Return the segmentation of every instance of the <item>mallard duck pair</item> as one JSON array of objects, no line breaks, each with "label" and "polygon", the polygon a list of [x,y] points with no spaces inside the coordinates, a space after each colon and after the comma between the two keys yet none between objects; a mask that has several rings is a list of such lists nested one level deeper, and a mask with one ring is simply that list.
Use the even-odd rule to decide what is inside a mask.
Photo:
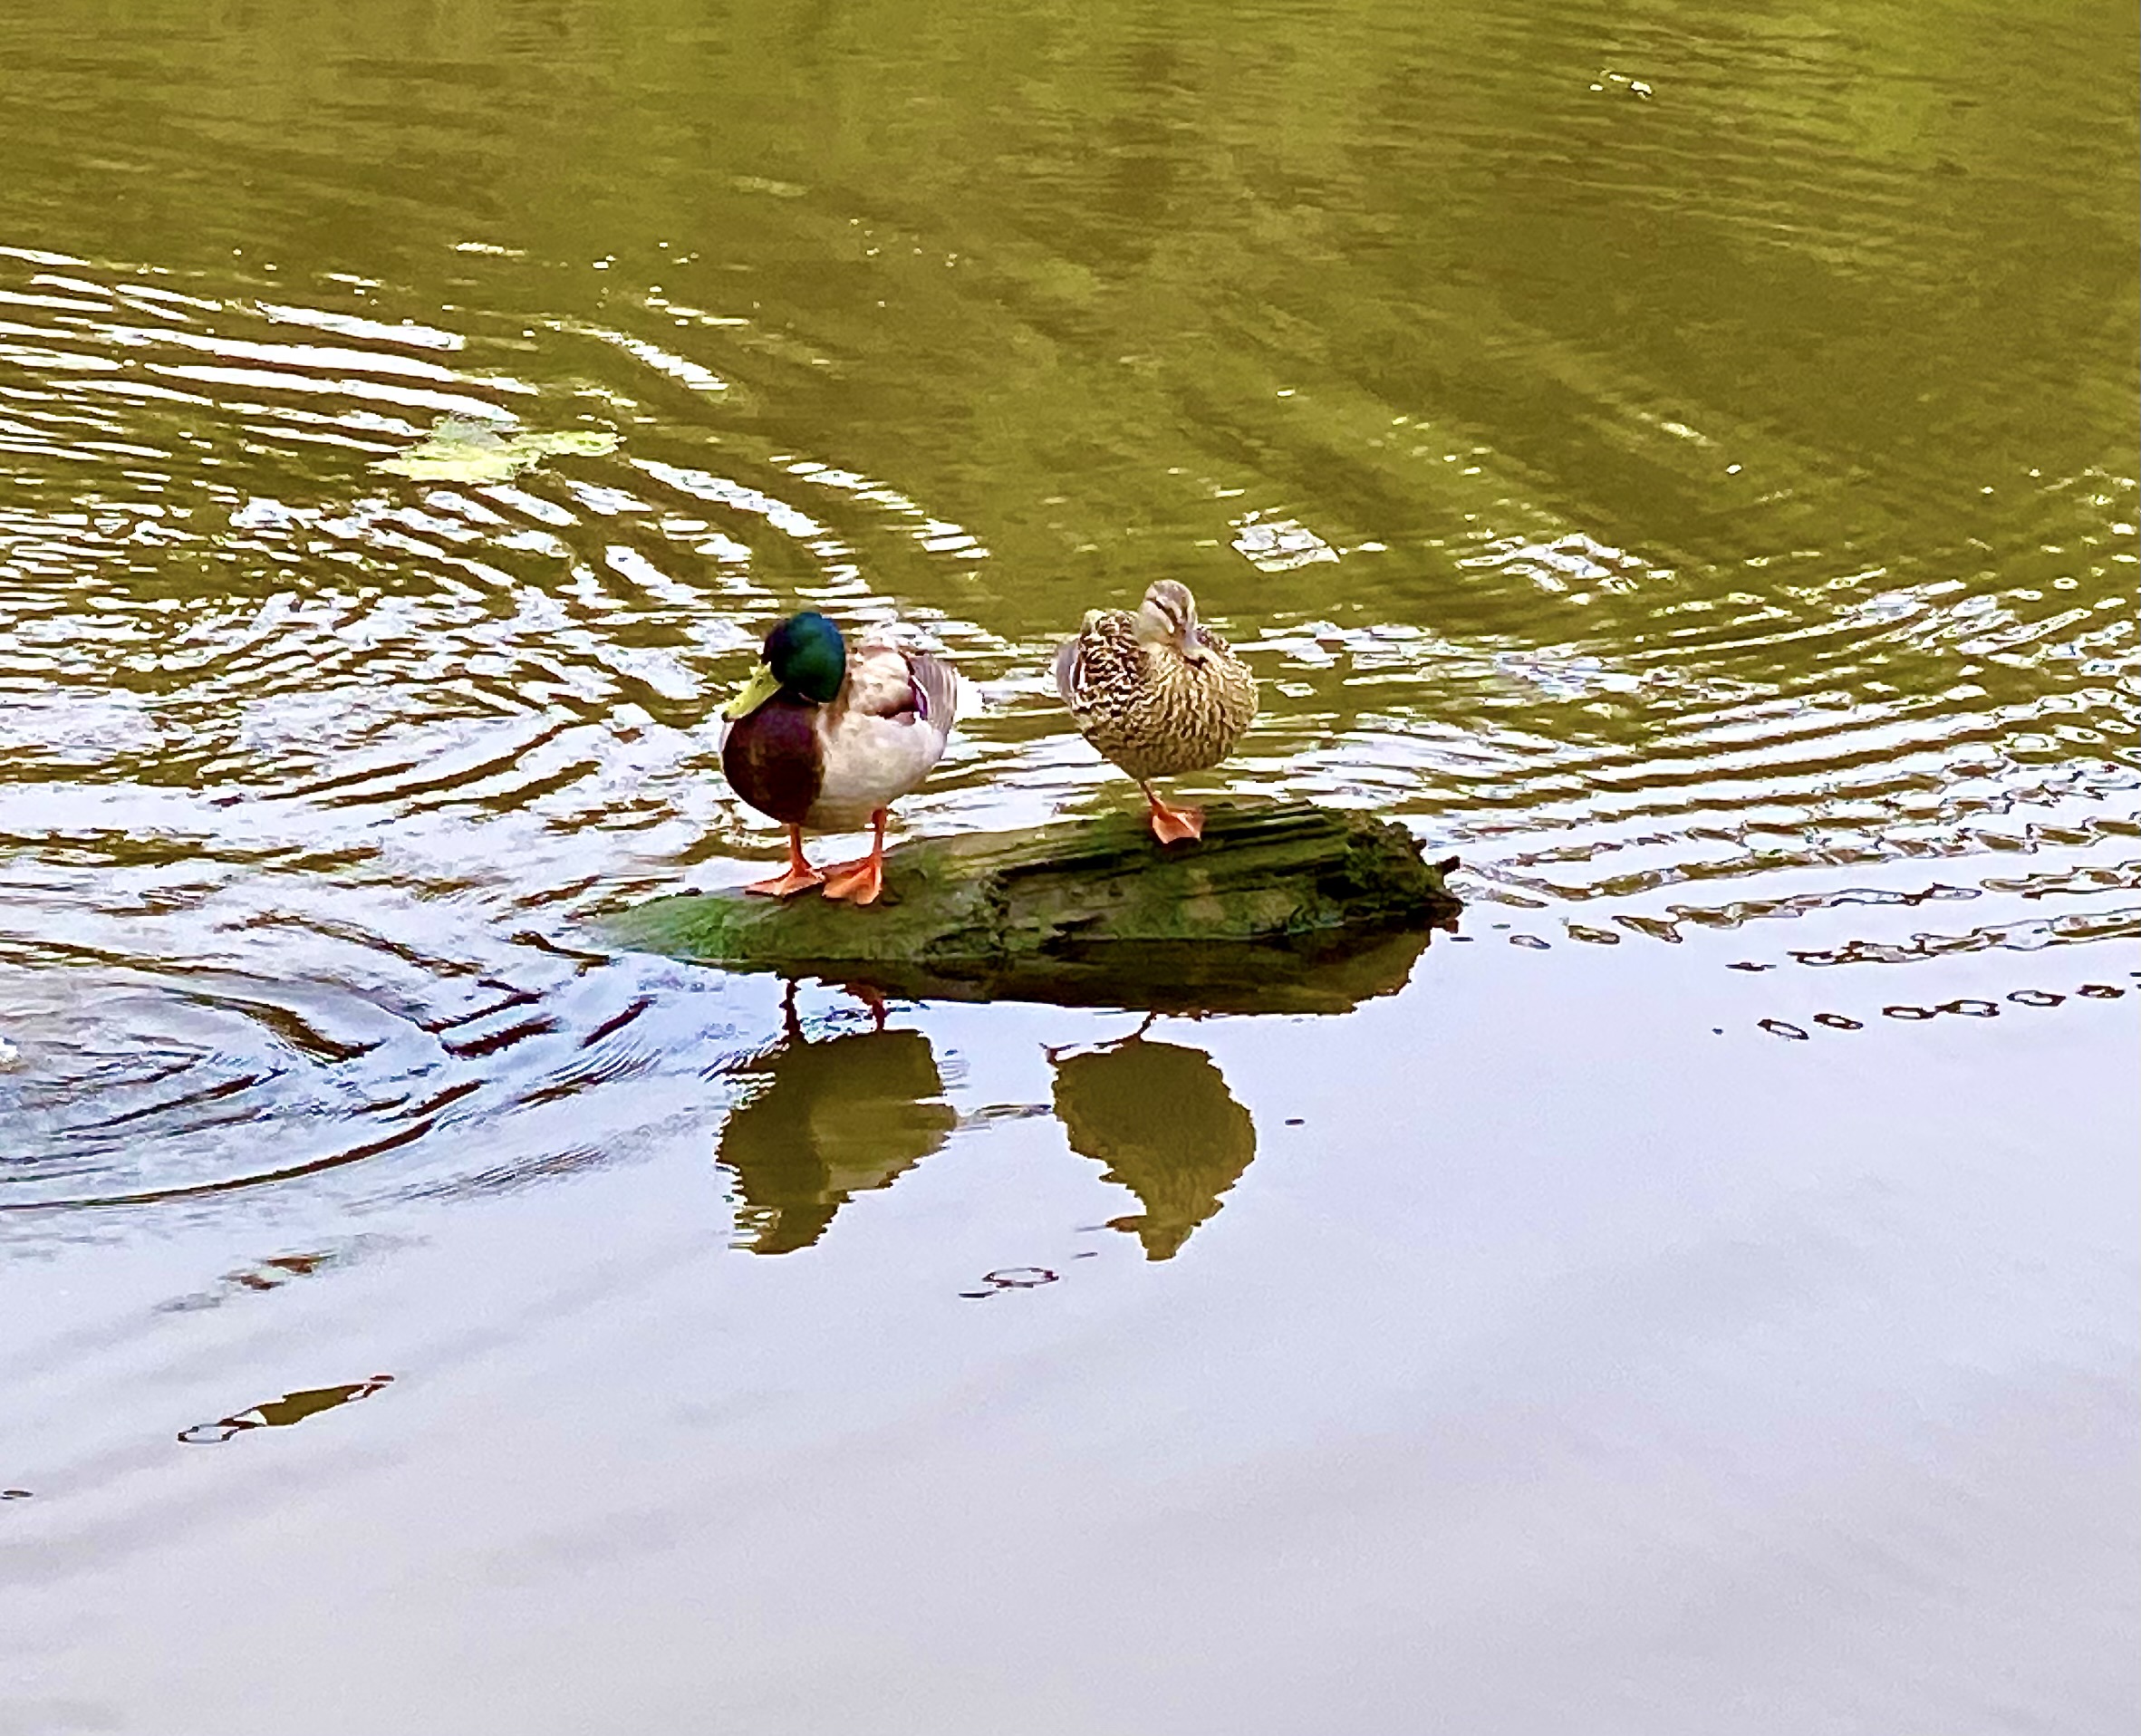
[{"label": "mallard duck pair", "polygon": [[[748,892],[783,898],[819,887],[826,897],[867,905],[880,896],[885,826],[891,804],[920,786],[942,755],[959,709],[962,683],[941,659],[902,646],[881,628],[864,634],[851,654],[838,628],[822,613],[804,612],[781,622],[767,636],[761,662],[739,696],[724,709],[723,773],[744,801],[787,826],[790,861],[784,873],[746,887]],[[1165,804],[1152,788],[1152,779],[1209,768],[1224,758],[1256,714],[1257,683],[1222,638],[1200,625],[1189,587],[1170,579],[1150,586],[1138,611],[1088,611],[1079,632],[1058,649],[1053,666],[1057,690],[1086,739],[1141,786],[1155,836],[1165,844],[1201,837],[1202,810]],[[803,854],[804,832],[855,830],[867,822],[873,834],[869,855],[821,872]]]}]

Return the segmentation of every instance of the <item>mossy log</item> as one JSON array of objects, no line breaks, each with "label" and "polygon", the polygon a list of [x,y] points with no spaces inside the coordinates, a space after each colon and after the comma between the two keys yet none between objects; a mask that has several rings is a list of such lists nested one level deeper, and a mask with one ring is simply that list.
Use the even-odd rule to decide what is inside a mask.
[{"label": "mossy log", "polygon": [[1404,828],[1362,814],[1297,803],[1212,808],[1201,842],[1160,847],[1139,813],[1054,825],[1043,830],[917,838],[886,853],[882,899],[863,910],[811,894],[779,902],[730,891],[664,896],[609,918],[607,934],[625,946],[732,968],[806,975],[899,995],[961,998],[1008,998],[1158,1008],[1334,1010],[1402,985],[1431,928],[1451,926],[1461,904],[1442,882],[1449,863],[1431,864]]}]

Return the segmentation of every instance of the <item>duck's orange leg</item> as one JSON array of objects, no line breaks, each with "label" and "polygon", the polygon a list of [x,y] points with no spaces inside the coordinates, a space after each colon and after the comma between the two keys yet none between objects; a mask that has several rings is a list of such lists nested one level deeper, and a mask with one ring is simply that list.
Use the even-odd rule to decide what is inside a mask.
[{"label": "duck's orange leg", "polygon": [[770,879],[747,885],[744,889],[747,893],[776,897],[788,897],[823,884],[825,876],[809,863],[803,854],[800,826],[792,825],[788,828],[789,866],[784,873]]},{"label": "duck's orange leg", "polygon": [[824,885],[824,894],[827,899],[844,900],[865,906],[876,901],[882,890],[882,865],[888,810],[880,807],[873,814],[873,843],[869,855],[856,861],[839,864],[827,870]]},{"label": "duck's orange leg", "polygon": [[1202,808],[1195,807],[1175,808],[1162,802],[1149,783],[1141,782],[1140,786],[1148,801],[1152,828],[1162,844],[1201,839],[1204,816]]}]

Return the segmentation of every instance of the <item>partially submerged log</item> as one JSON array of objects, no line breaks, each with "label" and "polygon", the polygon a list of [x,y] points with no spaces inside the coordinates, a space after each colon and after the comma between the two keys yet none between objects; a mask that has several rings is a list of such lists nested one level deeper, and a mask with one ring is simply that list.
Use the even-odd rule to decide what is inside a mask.
[{"label": "partially submerged log", "polygon": [[1201,842],[1161,848],[1138,814],[1054,825],[1043,830],[913,839],[887,853],[882,901],[863,910],[810,894],[781,902],[726,891],[656,898],[608,920],[607,933],[623,945],[732,968],[802,974],[902,996],[965,998],[1010,998],[1177,1010],[1334,1010],[1402,986],[1430,928],[1451,926],[1461,905],[1443,882],[1444,864],[1430,864],[1404,828],[1361,814],[1297,803],[1212,808]]}]

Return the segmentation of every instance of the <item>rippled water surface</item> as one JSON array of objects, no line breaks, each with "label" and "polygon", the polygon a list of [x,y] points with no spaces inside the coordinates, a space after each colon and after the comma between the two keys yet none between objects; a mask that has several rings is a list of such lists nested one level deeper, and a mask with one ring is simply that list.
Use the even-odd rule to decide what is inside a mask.
[{"label": "rippled water surface", "polygon": [[[121,6],[69,1],[0,15],[0,1731],[1688,1731],[2124,1730],[2137,1680],[2136,1010],[2141,1004],[2141,651],[2136,646],[2136,34],[2130,9],[1334,6],[1006,9],[632,4]],[[1325,1011],[1161,1017],[1045,1004],[892,1004],[613,950],[593,920],[640,896],[760,876],[781,844],[719,781],[716,712],[771,620],[806,602],[854,625],[898,614],[941,643],[986,700],[902,821],[914,833],[1043,825],[1133,799],[1070,730],[1041,673],[1064,631],[1164,574],[1184,579],[1261,678],[1264,715],[1205,796],[1305,796],[1389,815],[1461,864],[1460,931],[1367,960]],[[413,480],[381,465],[462,420],[568,441],[494,481]]]}]

